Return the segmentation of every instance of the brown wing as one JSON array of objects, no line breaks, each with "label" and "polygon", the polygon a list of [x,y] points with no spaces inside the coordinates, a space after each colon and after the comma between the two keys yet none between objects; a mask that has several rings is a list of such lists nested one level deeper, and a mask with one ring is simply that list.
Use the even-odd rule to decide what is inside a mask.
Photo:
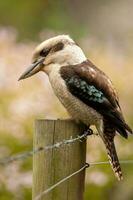
[{"label": "brown wing", "polygon": [[120,108],[118,96],[116,91],[111,81],[107,75],[93,64],[91,61],[88,60],[84,62],[78,67],[75,67],[76,72],[85,79],[87,80],[88,79],[91,84],[95,85],[97,89],[101,90],[110,102],[114,107],[118,107]]},{"label": "brown wing", "polygon": [[126,131],[127,129],[130,133],[132,131],[131,130],[125,122],[118,102],[118,97],[114,88],[109,78],[100,70],[89,61],[88,60],[80,64],[70,66],[66,66],[62,67],[60,72],[63,79],[65,80],[69,90],[72,94],[81,100],[86,104],[94,109],[101,114],[108,120],[112,123],[113,123],[119,133],[125,137],[127,137],[127,133]]}]

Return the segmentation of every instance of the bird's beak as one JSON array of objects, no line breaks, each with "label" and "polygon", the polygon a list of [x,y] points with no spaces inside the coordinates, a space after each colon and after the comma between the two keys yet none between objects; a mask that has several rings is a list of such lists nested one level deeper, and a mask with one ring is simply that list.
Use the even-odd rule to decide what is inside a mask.
[{"label": "bird's beak", "polygon": [[32,76],[33,75],[40,71],[43,66],[44,65],[40,65],[43,63],[44,59],[45,58],[40,58],[40,59],[30,65],[26,71],[22,74],[18,80],[18,81],[24,79],[25,79]]}]

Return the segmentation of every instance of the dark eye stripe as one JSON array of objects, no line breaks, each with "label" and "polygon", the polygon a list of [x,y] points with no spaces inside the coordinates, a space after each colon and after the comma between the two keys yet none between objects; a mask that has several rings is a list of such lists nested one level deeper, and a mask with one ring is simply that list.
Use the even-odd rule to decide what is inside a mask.
[{"label": "dark eye stripe", "polygon": [[59,51],[63,49],[64,45],[62,42],[60,42],[56,44],[53,48],[53,52]]},{"label": "dark eye stripe", "polygon": [[44,49],[40,52],[40,56],[45,57],[48,55],[51,49]]},{"label": "dark eye stripe", "polygon": [[64,46],[65,45],[61,42],[58,43],[51,48],[49,49],[44,49],[40,52],[40,56],[45,57],[49,54],[50,50],[52,52],[56,52],[62,50]]}]

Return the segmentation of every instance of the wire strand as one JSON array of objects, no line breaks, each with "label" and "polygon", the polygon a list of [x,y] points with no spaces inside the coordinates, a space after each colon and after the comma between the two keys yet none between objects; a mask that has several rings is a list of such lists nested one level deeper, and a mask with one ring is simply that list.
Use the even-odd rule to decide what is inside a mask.
[{"label": "wire strand", "polygon": [[[64,140],[60,142],[56,143],[52,145],[49,145],[44,147],[40,147],[31,151],[26,151],[28,152],[21,153],[17,155],[0,159],[0,165],[6,165],[11,163],[15,161],[23,160],[36,154],[42,151],[46,151],[51,149],[63,147],[65,145],[73,144],[74,143],[78,141],[81,142],[87,137],[88,133],[86,131],[85,133],[74,138],[71,137],[70,139]],[[37,196],[34,200],[38,200],[43,196],[51,191],[59,185],[69,179],[82,171],[89,166],[110,164],[109,161],[101,161],[99,162],[90,162],[88,165],[87,163],[81,168],[68,176],[64,178],[47,189]],[[133,160],[121,160],[120,163],[125,164],[133,164]]]},{"label": "wire strand", "polygon": [[34,200],[38,200],[45,195],[51,191],[62,183],[74,176],[79,173],[90,166],[89,165],[87,162],[83,167],[71,174],[58,182],[47,189],[42,192],[36,197],[35,196]]},{"label": "wire strand", "polygon": [[[108,161],[102,161],[100,162],[92,162],[88,163],[91,165],[89,166],[96,165],[109,164],[111,163]],[[133,160],[120,160],[119,162],[122,164],[133,164]]]},{"label": "wire strand", "polygon": [[82,142],[84,138],[85,140],[88,134],[88,132],[85,132],[85,133],[74,138],[71,137],[70,139],[64,140],[60,142],[56,143],[55,144],[43,147],[40,147],[36,149],[31,150],[33,151],[29,151],[22,153],[18,154],[18,155],[7,157],[0,159],[0,165],[6,165],[15,161],[17,161],[25,159],[34,155],[35,154],[36,154],[42,151],[45,151],[55,148],[55,149],[63,146],[66,145],[72,144],[78,141]]},{"label": "wire strand", "polygon": [[[47,194],[58,186],[62,183],[74,176],[84,170],[84,169],[90,167],[88,166],[99,165],[106,164],[110,164],[109,161],[103,161],[99,162],[90,162],[89,164],[87,163],[81,168],[68,176],[64,178],[47,189],[42,192],[36,197],[35,196],[34,200],[40,200],[40,198]],[[127,163],[132,164],[133,164],[133,160],[124,160],[120,161],[120,163],[127,164]]]}]

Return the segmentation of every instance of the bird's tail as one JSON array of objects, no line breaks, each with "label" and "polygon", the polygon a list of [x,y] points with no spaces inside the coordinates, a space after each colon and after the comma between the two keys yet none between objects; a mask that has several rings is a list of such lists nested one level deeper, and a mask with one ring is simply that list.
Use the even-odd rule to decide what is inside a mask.
[{"label": "bird's tail", "polygon": [[107,152],[110,163],[115,174],[115,175],[119,181],[123,179],[121,167],[119,162],[115,147],[114,140],[114,136],[112,137],[111,135],[111,137],[108,135],[104,133],[103,137],[102,138],[103,141],[106,147]]}]

